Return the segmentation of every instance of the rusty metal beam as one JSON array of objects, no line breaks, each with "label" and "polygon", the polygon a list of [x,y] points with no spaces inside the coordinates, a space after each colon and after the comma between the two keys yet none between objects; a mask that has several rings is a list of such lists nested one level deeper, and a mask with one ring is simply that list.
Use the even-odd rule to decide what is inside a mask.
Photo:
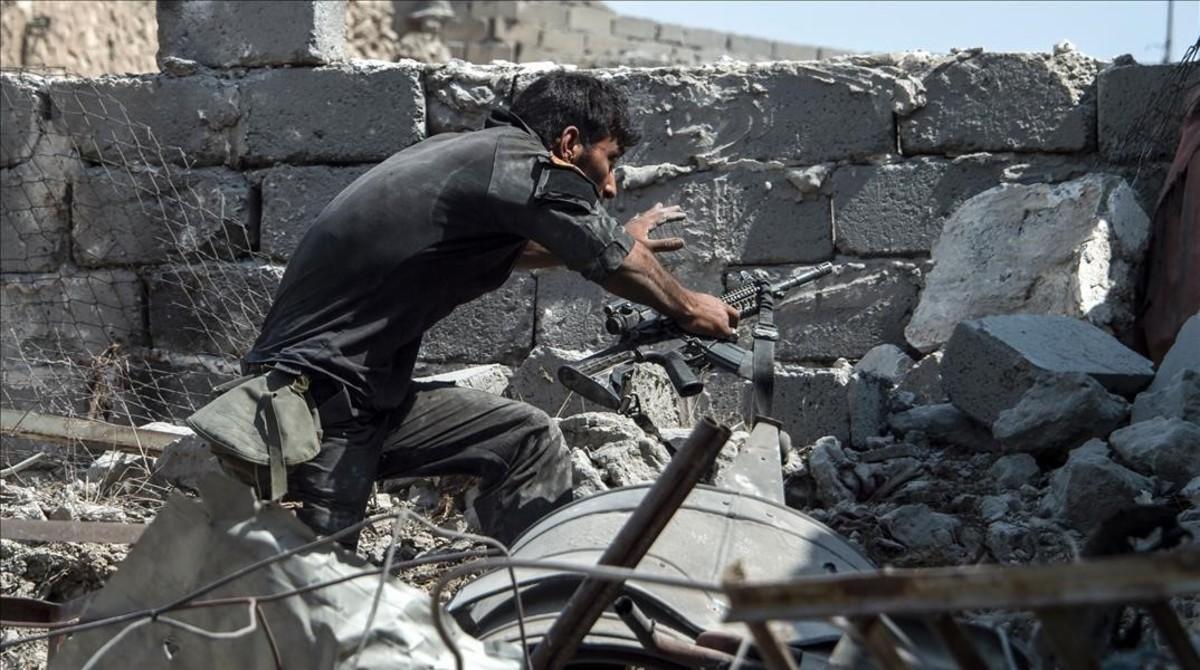
[{"label": "rusty metal beam", "polygon": [[858,615],[943,612],[989,608],[1034,609],[1108,603],[1154,602],[1177,596],[1200,593],[1200,550],[1192,547],[1171,552],[1085,561],[1059,565],[1025,566],[969,566],[912,570],[892,570],[743,584],[727,584],[726,589],[731,605],[726,621],[742,622]]},{"label": "rusty metal beam", "polygon": [[181,439],[179,434],[138,428],[73,417],[56,416],[9,409],[0,409],[0,435],[39,439],[54,442],[83,445],[88,447],[158,456],[166,446]]},{"label": "rusty metal beam", "polygon": [[1192,642],[1191,637],[1168,601],[1151,602],[1147,607],[1157,628],[1172,651],[1180,667],[1186,670],[1200,670],[1200,655]]},{"label": "rusty metal beam", "polygon": [[16,519],[2,519],[0,523],[0,538],[21,541],[112,544],[134,544],[147,526],[142,524]]}]

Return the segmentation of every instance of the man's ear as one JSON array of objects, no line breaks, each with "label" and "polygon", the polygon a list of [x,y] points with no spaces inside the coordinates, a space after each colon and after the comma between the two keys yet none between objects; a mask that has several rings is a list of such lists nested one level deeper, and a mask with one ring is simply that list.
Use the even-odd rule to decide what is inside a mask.
[{"label": "man's ear", "polygon": [[575,126],[567,126],[556,139],[552,148],[552,154],[565,161],[573,164],[579,157],[582,152],[582,144],[580,139],[581,135],[579,129]]}]

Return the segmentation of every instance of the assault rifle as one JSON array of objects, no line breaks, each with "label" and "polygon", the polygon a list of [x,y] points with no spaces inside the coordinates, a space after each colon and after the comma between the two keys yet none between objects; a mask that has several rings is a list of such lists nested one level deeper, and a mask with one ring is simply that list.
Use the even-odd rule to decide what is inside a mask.
[{"label": "assault rifle", "polygon": [[649,308],[626,302],[612,303],[604,307],[606,332],[620,337],[617,343],[575,363],[561,366],[556,374],[562,384],[587,400],[612,410],[624,412],[628,410],[628,400],[623,393],[626,379],[634,363],[645,362],[662,365],[679,396],[692,396],[704,389],[698,373],[709,367],[719,368],[766,387],[756,390],[756,402],[764,415],[769,413],[770,382],[757,379],[770,379],[773,368],[773,343],[777,336],[773,320],[773,302],[795,287],[832,273],[833,263],[823,263],[815,267],[776,283],[770,283],[763,275],[753,276],[743,273],[741,286],[721,296],[722,300],[736,309],[742,319],[756,314],[760,317],[754,329],[755,353],[749,351],[732,342],[688,334],[672,320]]}]

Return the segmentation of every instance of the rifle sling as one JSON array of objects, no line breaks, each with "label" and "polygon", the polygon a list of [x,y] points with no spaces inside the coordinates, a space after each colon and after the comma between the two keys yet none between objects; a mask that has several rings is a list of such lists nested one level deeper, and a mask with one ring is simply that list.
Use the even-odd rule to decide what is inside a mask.
[{"label": "rifle sling", "polygon": [[778,338],[778,331],[774,323],[773,312],[773,297],[770,292],[764,292],[760,294],[758,319],[752,332],[753,338],[753,354],[752,381],[754,401],[752,419],[755,423],[759,417],[767,417],[772,416],[774,388],[774,355],[775,343]]}]

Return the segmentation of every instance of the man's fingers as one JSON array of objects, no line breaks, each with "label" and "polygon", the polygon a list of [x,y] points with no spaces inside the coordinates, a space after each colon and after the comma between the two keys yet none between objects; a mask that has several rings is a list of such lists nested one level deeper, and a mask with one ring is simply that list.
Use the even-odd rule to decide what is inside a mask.
[{"label": "man's fingers", "polygon": [[727,312],[729,316],[729,321],[731,328],[736,328],[740,321],[740,315],[738,311],[731,306],[727,306]]},{"label": "man's fingers", "polygon": [[648,240],[648,246],[650,250],[656,253],[660,252],[675,251],[684,248],[686,242],[681,238],[676,237],[674,238],[667,238],[652,240]]}]

